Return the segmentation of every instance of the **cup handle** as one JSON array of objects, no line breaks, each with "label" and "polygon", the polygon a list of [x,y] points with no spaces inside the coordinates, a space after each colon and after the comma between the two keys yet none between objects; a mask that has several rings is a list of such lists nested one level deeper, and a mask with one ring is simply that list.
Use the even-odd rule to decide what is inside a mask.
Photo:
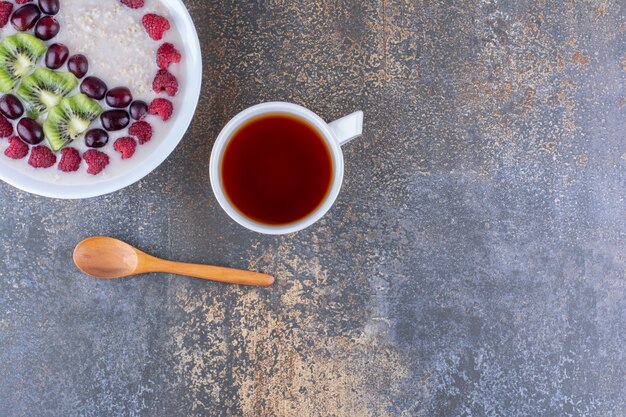
[{"label": "cup handle", "polygon": [[331,131],[341,146],[362,135],[363,127],[363,121],[364,115],[362,111],[358,111],[328,124]]}]

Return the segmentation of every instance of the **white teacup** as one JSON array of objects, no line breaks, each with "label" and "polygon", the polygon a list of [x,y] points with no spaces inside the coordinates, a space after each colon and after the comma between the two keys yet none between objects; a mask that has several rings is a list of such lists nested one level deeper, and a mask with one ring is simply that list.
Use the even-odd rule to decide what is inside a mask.
[{"label": "white teacup", "polygon": [[[359,111],[330,123],[326,123],[315,113],[299,105],[283,102],[269,102],[253,106],[236,115],[223,129],[219,135],[213,148],[210,161],[210,178],[213,191],[220,205],[232,219],[241,225],[253,231],[266,234],[276,235],[292,233],[304,229],[318,221],[333,205],[339,193],[342,184],[344,172],[344,161],[341,146],[362,134],[363,112]],[[243,215],[229,200],[224,192],[221,174],[221,165],[224,152],[230,140],[240,127],[248,121],[266,114],[286,114],[297,117],[315,128],[323,139],[331,153],[333,162],[333,173],[330,190],[325,199],[312,213],[296,222],[283,225],[270,225],[257,222]]]}]

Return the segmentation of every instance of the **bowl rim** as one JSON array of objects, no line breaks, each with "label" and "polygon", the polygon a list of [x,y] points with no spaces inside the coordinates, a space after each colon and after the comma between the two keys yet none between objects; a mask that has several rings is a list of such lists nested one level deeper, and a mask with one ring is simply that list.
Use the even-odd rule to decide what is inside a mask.
[{"label": "bowl rim", "polygon": [[0,164],[0,179],[12,186],[26,192],[45,197],[59,199],[83,199],[96,197],[116,192],[133,184],[144,178],[158,167],[167,159],[182,140],[190,125],[196,110],[201,92],[203,67],[202,68],[202,54],[197,31],[190,14],[182,0],[168,0],[163,2],[176,22],[176,26],[178,30],[186,51],[186,86],[182,101],[183,105],[176,117],[172,120],[173,124],[168,133],[157,147],[140,163],[131,171],[123,175],[91,184],[69,185],[52,183],[36,179],[9,166]]}]

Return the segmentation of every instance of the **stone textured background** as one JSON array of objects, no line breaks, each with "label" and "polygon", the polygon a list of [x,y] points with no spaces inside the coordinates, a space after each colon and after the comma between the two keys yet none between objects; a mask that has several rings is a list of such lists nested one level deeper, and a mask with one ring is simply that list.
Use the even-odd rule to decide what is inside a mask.
[{"label": "stone textured background", "polygon": [[[424,1],[188,0],[187,4],[199,30],[204,56],[204,89],[197,116],[180,147],[156,172],[120,193],[85,201],[52,201],[0,185],[0,416],[625,416],[626,402],[626,5],[623,0]],[[365,135],[345,148],[346,180],[337,204],[323,221],[302,233],[276,238],[249,233],[226,218],[210,191],[207,166],[213,140],[226,121],[247,106],[268,100],[289,100],[311,108],[330,121],[360,108],[366,115]],[[272,289],[249,289],[163,275],[107,282],[86,278],[72,266],[71,251],[80,238],[101,234],[115,236],[163,257],[274,272],[278,282]]]}]

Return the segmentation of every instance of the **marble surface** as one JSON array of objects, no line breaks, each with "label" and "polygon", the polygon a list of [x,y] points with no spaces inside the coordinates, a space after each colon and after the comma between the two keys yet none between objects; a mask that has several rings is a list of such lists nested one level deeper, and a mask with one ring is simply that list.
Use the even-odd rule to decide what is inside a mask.
[{"label": "marble surface", "polygon": [[[137,184],[115,194],[84,201],[56,201],[25,194],[3,183],[0,187],[0,416],[622,416],[626,415],[626,7],[620,0],[550,1],[223,1],[187,0],[187,4],[198,27],[204,55],[204,89],[196,118],[180,146],[160,168]],[[208,184],[208,157],[215,137],[227,120],[246,107],[266,100],[286,100],[308,106],[330,121],[358,109],[365,111],[365,136],[345,147],[346,179],[336,206],[321,222],[305,231],[284,237],[261,236],[240,228],[220,210]],[[165,275],[150,275],[113,282],[89,279],[74,269],[70,253],[80,239],[93,235],[113,235],[162,257],[273,272],[278,280],[272,289],[249,289]]]}]

